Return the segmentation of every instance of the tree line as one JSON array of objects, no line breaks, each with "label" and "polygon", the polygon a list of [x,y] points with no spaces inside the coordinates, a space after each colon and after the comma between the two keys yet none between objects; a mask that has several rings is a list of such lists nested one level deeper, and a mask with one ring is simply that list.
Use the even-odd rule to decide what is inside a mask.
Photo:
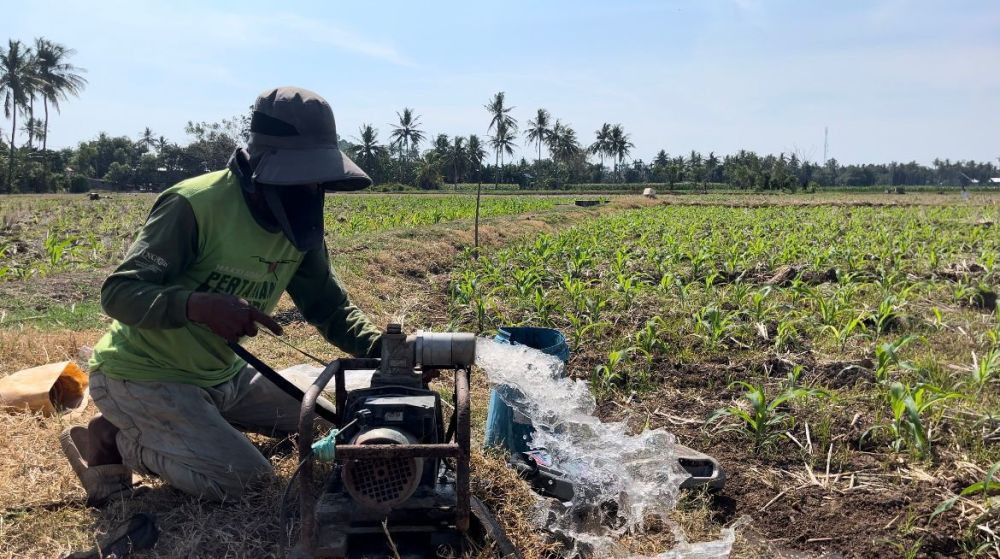
[{"label": "tree line", "polygon": [[[1000,173],[992,162],[935,160],[930,167],[915,162],[841,165],[835,158],[819,163],[806,160],[795,154],[760,154],[745,150],[721,157],[714,153],[669,154],[661,149],[650,162],[630,157],[635,146],[621,123],[603,123],[588,142],[573,127],[542,108],[537,109],[522,129],[504,92],[495,93],[484,105],[485,136],[429,135],[413,107],[402,108],[383,141],[380,130],[372,123],[364,123],[353,136],[340,139],[341,146],[379,185],[404,185],[423,189],[458,188],[459,183],[489,183],[525,189],[557,190],[588,183],[600,188],[627,188],[635,184],[658,183],[669,189],[723,187],[762,191],[790,191],[828,187],[869,187],[877,185],[949,185],[986,184]],[[41,37],[31,46],[9,39],[7,49],[0,48],[0,97],[4,105],[4,116],[11,121],[9,141],[0,138],[0,192],[82,191],[102,182],[117,188],[143,187],[158,191],[186,177],[224,167],[233,150],[247,140],[250,115],[244,114],[218,122],[187,122],[187,144],[173,143],[147,127],[134,138],[101,134],[72,148],[48,150],[49,108],[59,111],[60,103],[78,95],[86,85],[85,70],[68,62],[74,50]],[[533,159],[512,160],[519,143]],[[35,113],[40,103],[43,119]]]}]

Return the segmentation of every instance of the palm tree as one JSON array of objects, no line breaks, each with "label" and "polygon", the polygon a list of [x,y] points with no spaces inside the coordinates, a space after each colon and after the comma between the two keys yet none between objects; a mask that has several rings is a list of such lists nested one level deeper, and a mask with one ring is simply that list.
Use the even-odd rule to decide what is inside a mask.
[{"label": "palm tree", "polygon": [[616,160],[615,171],[619,173],[621,178],[624,179],[624,174],[620,172],[620,168],[625,158],[630,154],[630,149],[635,146],[630,140],[630,135],[625,133],[621,124],[615,124],[610,128],[609,145],[609,152]]},{"label": "palm tree", "polygon": [[30,148],[33,147],[33,139],[44,139],[44,133],[42,129],[42,122],[38,119],[29,117],[21,129],[29,138],[27,146]]},{"label": "palm tree", "polygon": [[464,137],[456,136],[453,141],[449,154],[449,158],[453,169],[453,184],[456,191],[459,178],[464,171],[469,159]]},{"label": "palm tree", "polygon": [[700,181],[703,175],[703,171],[702,158],[701,154],[693,150],[692,150],[688,158],[688,165],[691,176],[695,182]]},{"label": "palm tree", "polygon": [[145,127],[144,131],[142,132],[138,141],[137,140],[137,145],[144,148],[147,152],[155,146],[157,142],[155,134],[149,127]]},{"label": "palm tree", "polygon": [[715,171],[719,164],[719,158],[714,154],[713,150],[705,160],[706,175],[706,179],[709,183],[714,179]]},{"label": "palm tree", "polygon": [[489,143],[496,153],[497,167],[495,189],[498,189],[502,176],[503,154],[513,155],[513,149],[516,145],[513,140],[514,135],[516,132],[516,124],[512,131],[503,120],[495,127],[496,131],[494,135],[490,137]]},{"label": "palm tree", "polygon": [[43,102],[45,116],[42,134],[43,142],[43,151],[47,150],[47,135],[49,115],[48,111],[49,103],[59,112],[59,101],[64,100],[71,96],[77,96],[88,82],[79,74],[86,71],[67,62],[67,58],[75,54],[75,50],[39,37],[35,42],[35,52],[39,89]]},{"label": "palm tree", "polygon": [[410,153],[418,147],[420,142],[425,138],[424,132],[418,128],[420,116],[415,114],[413,109],[409,108],[404,108],[402,113],[397,112],[397,116],[399,121],[399,125],[392,125],[393,131],[390,135],[391,141],[389,146],[397,148],[399,159],[399,174],[397,178],[400,182],[404,182],[405,168],[404,164]]},{"label": "palm tree", "polygon": [[491,121],[488,128],[488,132],[492,131],[500,126],[505,126],[509,135],[514,135],[517,131],[517,121],[510,114],[514,107],[509,107],[505,106],[505,93],[502,91],[495,94],[493,98],[484,106],[491,115]]},{"label": "palm tree", "polygon": [[379,157],[385,148],[378,144],[378,130],[374,128],[371,124],[363,124],[359,129],[359,137],[355,138],[357,142],[351,149],[351,154],[366,171],[373,174]]},{"label": "palm tree", "polygon": [[610,146],[611,126],[609,123],[603,123],[600,129],[595,131],[595,142],[590,145],[588,149],[590,152],[598,155],[600,159],[600,166],[603,175],[604,161],[604,157],[611,152]]},{"label": "palm tree", "polygon": [[541,145],[546,141],[550,131],[549,127],[550,115],[547,110],[540,108],[537,112],[535,119],[528,121],[528,127],[526,134],[528,141],[536,143],[538,154],[536,161],[536,166],[540,162],[541,152]]},{"label": "palm tree", "polygon": [[161,135],[156,139],[155,144],[156,149],[158,154],[162,155],[165,150],[169,144],[165,137]]},{"label": "palm tree", "polygon": [[502,156],[503,151],[513,156],[513,147],[517,145],[512,141],[517,132],[517,121],[510,114],[514,107],[506,107],[505,102],[505,93],[501,90],[484,106],[491,116],[488,132],[495,131],[494,136],[489,136],[491,145],[496,153],[497,171],[495,178],[496,182],[495,186],[498,188],[500,180]]},{"label": "palm tree", "polygon": [[399,125],[391,125],[394,131],[389,135],[392,139],[391,146],[399,148],[400,164],[405,159],[412,150],[417,148],[420,142],[424,140],[425,136],[423,131],[418,128],[420,116],[415,114],[413,108],[404,108],[402,113],[397,112],[397,116],[399,121]]},{"label": "palm tree", "polygon": [[480,174],[482,162],[486,155],[486,153],[481,141],[477,135],[474,134],[469,136],[466,150],[467,158],[470,164],[471,169],[477,170],[476,171],[480,187],[481,189],[482,178]]},{"label": "palm tree", "polygon": [[435,137],[433,150],[438,153],[439,156],[446,159],[448,158],[451,150],[451,143],[447,134],[441,133]]},{"label": "palm tree", "polygon": [[29,50],[19,41],[9,39],[7,51],[0,51],[0,95],[3,99],[4,113],[5,117],[12,119],[9,162],[6,189],[10,193],[15,163],[15,137],[17,122],[17,112],[28,105],[31,88],[31,58]]},{"label": "palm tree", "polygon": [[570,127],[561,123],[557,120],[550,137],[553,140],[549,143],[549,147],[555,161],[560,162],[568,162],[580,152],[581,148],[577,139],[575,131]]}]

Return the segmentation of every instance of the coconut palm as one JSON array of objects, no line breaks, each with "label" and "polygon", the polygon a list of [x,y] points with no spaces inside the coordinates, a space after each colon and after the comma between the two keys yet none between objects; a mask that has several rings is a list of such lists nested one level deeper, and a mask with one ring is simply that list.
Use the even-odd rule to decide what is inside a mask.
[{"label": "coconut palm", "polygon": [[511,130],[504,121],[500,121],[495,128],[495,134],[490,137],[489,143],[496,153],[497,168],[495,188],[498,188],[502,178],[503,153],[513,156],[513,149],[516,145],[513,140],[516,132],[516,126]]},{"label": "coconut palm", "polygon": [[3,99],[4,117],[12,119],[9,162],[8,163],[7,192],[11,189],[15,160],[15,136],[17,128],[17,112],[24,109],[29,103],[32,87],[33,73],[31,69],[32,59],[29,49],[25,48],[20,41],[9,40],[7,50],[0,50],[0,95]]},{"label": "coconut palm", "polygon": [[719,158],[714,154],[713,150],[705,160],[706,178],[707,181],[710,182],[714,179],[715,171],[719,165]]},{"label": "coconut palm", "polygon": [[552,130],[550,137],[549,148],[554,160],[558,162],[567,162],[580,153],[581,149],[574,130],[570,127],[561,123],[557,120]]},{"label": "coconut palm", "polygon": [[44,134],[42,127],[43,125],[41,120],[29,117],[20,130],[29,138],[27,145],[29,148],[33,147],[33,139],[44,139]]},{"label": "coconut palm", "polygon": [[399,121],[399,125],[392,125],[393,131],[390,135],[391,140],[390,145],[398,149],[400,172],[400,178],[402,178],[403,165],[405,160],[413,150],[417,149],[420,142],[425,139],[424,132],[418,128],[420,116],[415,114],[413,108],[404,108],[402,113],[397,112],[397,116]]},{"label": "coconut palm", "polygon": [[415,114],[413,108],[404,108],[402,113],[397,112],[397,116],[399,120],[399,125],[391,125],[394,131],[389,135],[392,138],[391,145],[400,149],[401,158],[408,154],[414,149],[418,148],[420,142],[425,139],[424,132],[418,128],[420,116]]},{"label": "coconut palm", "polygon": [[549,124],[550,120],[550,113],[541,107],[537,112],[534,120],[529,120],[526,135],[528,141],[536,143],[537,153],[536,165],[540,162],[541,154],[541,145],[545,143],[550,132]]},{"label": "coconut palm", "polygon": [[140,134],[140,138],[137,142],[138,145],[148,151],[154,148],[157,142],[155,134],[149,127],[145,127],[144,131]]},{"label": "coconut palm", "polygon": [[443,159],[448,159],[451,149],[451,142],[447,134],[441,133],[435,137],[433,150]]},{"label": "coconut palm", "polygon": [[490,132],[501,126],[505,127],[508,135],[512,136],[516,134],[517,130],[517,121],[510,114],[514,107],[507,107],[505,103],[505,93],[502,91],[495,94],[493,98],[484,106],[491,115],[491,121],[487,131]]},{"label": "coconut palm", "polygon": [[359,136],[355,138],[357,143],[351,147],[351,155],[363,168],[370,173],[374,173],[379,157],[384,150],[384,147],[378,144],[378,130],[374,128],[371,124],[363,124],[359,129]]},{"label": "coconut palm", "polygon": [[591,153],[598,155],[600,159],[600,166],[603,174],[604,162],[604,157],[611,153],[610,145],[611,125],[608,123],[603,123],[600,129],[595,131],[595,142],[590,145],[588,149]]},{"label": "coconut palm", "polygon": [[468,159],[471,169],[476,171],[480,186],[481,188],[481,173],[480,173],[482,162],[486,155],[486,151],[483,147],[482,143],[478,136],[473,134],[469,136],[466,148],[467,159]]},{"label": "coconut palm", "polygon": [[457,186],[460,176],[464,172],[469,160],[465,138],[457,135],[453,140],[449,154],[449,158],[453,172],[453,181],[454,189],[457,190]]},{"label": "coconut palm", "polygon": [[690,175],[696,183],[702,179],[704,172],[701,154],[694,150],[692,150],[688,158],[688,166]]},{"label": "coconut palm", "polygon": [[43,139],[43,151],[47,149],[47,135],[49,115],[48,110],[50,104],[59,112],[59,101],[67,99],[71,96],[77,96],[88,82],[79,74],[86,71],[71,64],[67,60],[75,51],[57,43],[39,37],[35,42],[35,53],[39,92],[43,101],[44,113],[44,123],[41,135]]},{"label": "coconut palm", "polygon": [[621,124],[615,124],[610,128],[609,145],[609,152],[616,160],[615,170],[623,180],[624,176],[620,170],[624,160],[629,154],[634,145],[630,140],[630,135],[625,133]]},{"label": "coconut palm", "polygon": [[515,108],[506,106],[505,93],[502,91],[495,94],[493,98],[484,106],[491,116],[488,132],[495,131],[494,135],[489,137],[489,143],[496,153],[497,171],[495,178],[497,187],[499,186],[502,161],[502,153],[505,152],[509,155],[513,155],[513,148],[517,145],[512,141],[518,130],[516,119],[509,113]]}]

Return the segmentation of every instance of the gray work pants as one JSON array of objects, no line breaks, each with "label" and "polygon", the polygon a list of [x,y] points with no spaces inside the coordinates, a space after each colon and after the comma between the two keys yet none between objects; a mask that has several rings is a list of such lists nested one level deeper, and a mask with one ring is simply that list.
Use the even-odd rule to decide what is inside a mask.
[{"label": "gray work pants", "polygon": [[172,486],[191,494],[218,501],[238,499],[248,485],[274,475],[272,465],[245,436],[242,431],[281,436],[297,431],[300,404],[248,365],[227,382],[208,388],[183,383],[123,381],[107,377],[98,371],[90,376],[90,391],[96,405],[108,420],[120,429],[117,444],[125,465],[140,473],[159,476]]}]

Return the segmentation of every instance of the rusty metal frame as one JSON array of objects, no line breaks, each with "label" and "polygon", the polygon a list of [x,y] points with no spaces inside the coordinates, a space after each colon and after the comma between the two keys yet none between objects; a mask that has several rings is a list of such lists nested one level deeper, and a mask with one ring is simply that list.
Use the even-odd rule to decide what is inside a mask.
[{"label": "rusty metal frame", "polygon": [[[455,434],[455,443],[392,445],[338,445],[336,452],[337,460],[356,460],[392,457],[407,458],[456,458],[456,528],[464,533],[469,526],[471,488],[470,484],[469,369],[463,368],[455,371],[455,390],[459,424]],[[338,359],[329,364],[304,394],[300,411],[298,437],[298,453],[301,466],[299,474],[299,493],[301,526],[300,531],[300,545],[303,551],[310,554],[315,551],[317,540],[315,517],[315,506],[316,496],[313,491],[313,470],[312,441],[318,396],[332,379],[335,383],[336,416],[339,424],[343,424],[343,412],[346,402],[346,390],[345,371],[378,369],[381,359],[361,358],[357,359]]]}]

